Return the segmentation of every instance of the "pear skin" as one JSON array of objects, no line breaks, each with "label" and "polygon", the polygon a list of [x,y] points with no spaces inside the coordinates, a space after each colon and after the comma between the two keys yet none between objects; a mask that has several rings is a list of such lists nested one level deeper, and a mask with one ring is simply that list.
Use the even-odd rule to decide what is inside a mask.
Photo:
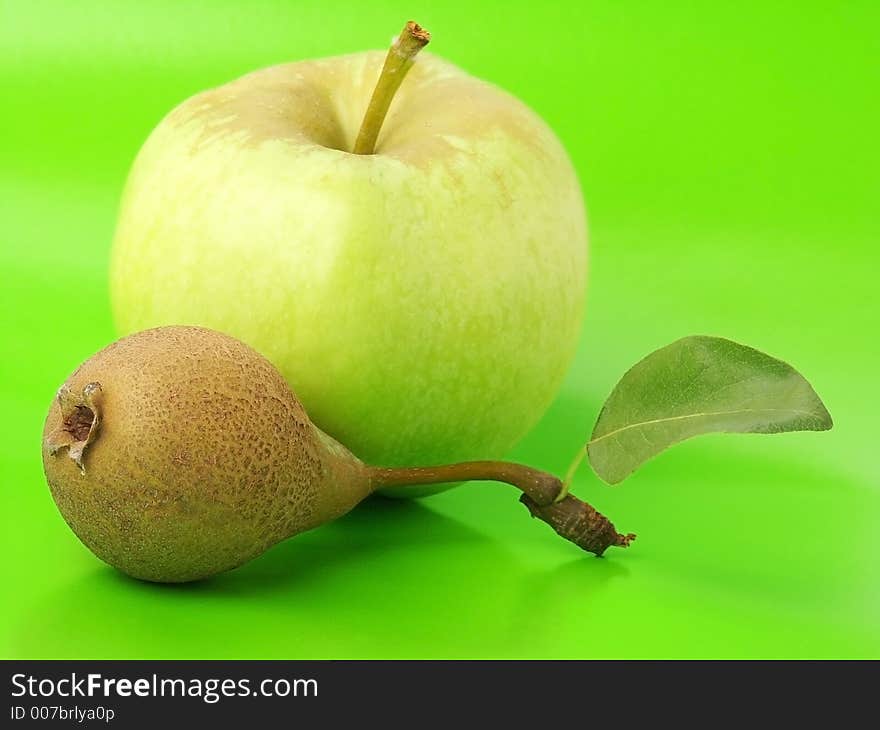
[{"label": "pear skin", "polygon": [[171,582],[191,581],[234,568],[254,558],[279,541],[345,514],[372,491],[366,467],[344,447],[315,427],[282,376],[265,358],[239,341],[214,331],[195,327],[174,326],[143,331],[117,341],[87,360],[66,380],[48,413],[43,436],[43,463],[51,493],[63,517],[82,542],[101,559],[132,576],[150,581]]}]

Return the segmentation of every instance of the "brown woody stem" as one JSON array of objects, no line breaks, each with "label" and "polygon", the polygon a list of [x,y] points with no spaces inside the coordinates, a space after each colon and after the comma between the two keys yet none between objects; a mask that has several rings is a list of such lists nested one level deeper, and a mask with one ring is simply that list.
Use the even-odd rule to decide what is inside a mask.
[{"label": "brown woody stem", "polygon": [[496,461],[475,461],[432,467],[408,467],[394,468],[368,467],[374,489],[464,481],[497,481],[511,484],[524,492],[520,499],[533,516],[549,524],[560,536],[597,555],[602,555],[607,548],[613,546],[626,547],[636,536],[632,534],[620,535],[611,522],[588,504],[570,495],[559,498],[563,493],[563,482],[554,475],[520,464]]},{"label": "brown woody stem", "polygon": [[552,503],[562,490],[562,482],[553,475],[527,466],[508,462],[494,461],[473,461],[441,466],[388,468],[370,467],[371,478],[376,489],[394,487],[468,481],[496,481],[510,484],[518,488],[536,503],[543,505]]},{"label": "brown woody stem", "polygon": [[405,76],[411,67],[417,54],[430,41],[430,34],[413,21],[409,21],[389,50],[386,59],[367,109],[353,149],[354,154],[373,154],[379,133],[392,101]]},{"label": "brown woody stem", "polygon": [[532,516],[545,522],[553,528],[556,533],[587,551],[599,556],[610,546],[626,547],[637,537],[632,532],[624,535],[617,532],[612,522],[588,504],[570,495],[558,502],[546,505],[538,505],[525,494],[519,499],[528,509]]}]

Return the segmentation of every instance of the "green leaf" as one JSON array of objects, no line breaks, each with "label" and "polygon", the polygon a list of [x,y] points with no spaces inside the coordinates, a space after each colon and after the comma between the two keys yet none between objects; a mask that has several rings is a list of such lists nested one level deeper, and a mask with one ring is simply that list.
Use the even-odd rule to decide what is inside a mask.
[{"label": "green leaf", "polygon": [[693,335],[677,341],[649,355],[626,373],[609,396],[599,416],[587,449],[591,465],[598,476],[611,484],[620,482],[646,461],[673,444],[698,435],[715,432],[766,433],[829,430],[832,426],[831,416],[810,384],[790,365],[754,349],[723,338]]}]

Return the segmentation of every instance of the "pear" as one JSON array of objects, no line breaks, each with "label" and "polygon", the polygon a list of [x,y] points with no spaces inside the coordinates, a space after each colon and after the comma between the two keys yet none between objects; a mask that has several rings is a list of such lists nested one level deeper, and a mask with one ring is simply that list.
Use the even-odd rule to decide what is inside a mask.
[{"label": "pear", "polygon": [[245,564],[282,540],[340,517],[378,489],[484,479],[507,482],[521,489],[528,510],[581,547],[599,555],[610,545],[627,546],[633,535],[619,535],[609,521],[586,504],[563,494],[562,482],[554,476],[522,465],[491,461],[408,468],[370,467],[314,425],[279,371],[264,357],[231,336],[200,327],[169,326],[137,332],[110,345],[83,363],[61,387],[48,413],[43,436],[43,465],[51,493],[64,519],[84,544],[99,558],[135,578],[160,582],[184,582],[205,578]]}]

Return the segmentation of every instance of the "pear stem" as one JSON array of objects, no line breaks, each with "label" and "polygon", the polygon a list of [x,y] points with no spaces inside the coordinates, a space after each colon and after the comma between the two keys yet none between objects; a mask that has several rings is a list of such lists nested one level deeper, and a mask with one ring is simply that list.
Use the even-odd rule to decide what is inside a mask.
[{"label": "pear stem", "polygon": [[497,481],[507,483],[520,489],[523,493],[520,500],[528,509],[532,516],[546,522],[562,537],[599,556],[610,546],[627,547],[636,535],[618,533],[611,521],[588,504],[570,495],[566,495],[562,481],[556,476],[524,465],[498,461],[475,461],[431,467],[401,467],[397,468],[367,467],[373,489],[464,481]]},{"label": "pear stem", "polygon": [[385,62],[372,95],[353,149],[354,154],[373,155],[379,133],[394,96],[412,65],[417,54],[430,41],[430,33],[413,21],[409,21],[389,49]]},{"label": "pear stem", "polygon": [[602,555],[609,546],[626,547],[637,537],[634,533],[619,534],[612,522],[589,504],[570,495],[565,496],[562,500],[543,506],[537,504],[524,493],[520,498],[520,502],[526,506],[532,516],[545,522],[561,537],[598,556]]},{"label": "pear stem", "polygon": [[432,484],[466,481],[496,481],[510,484],[518,488],[536,503],[542,505],[551,504],[557,497],[562,488],[562,483],[556,476],[524,465],[498,461],[473,461],[447,465],[427,467],[408,467],[392,468],[370,467],[370,475],[376,489],[392,487]]}]

